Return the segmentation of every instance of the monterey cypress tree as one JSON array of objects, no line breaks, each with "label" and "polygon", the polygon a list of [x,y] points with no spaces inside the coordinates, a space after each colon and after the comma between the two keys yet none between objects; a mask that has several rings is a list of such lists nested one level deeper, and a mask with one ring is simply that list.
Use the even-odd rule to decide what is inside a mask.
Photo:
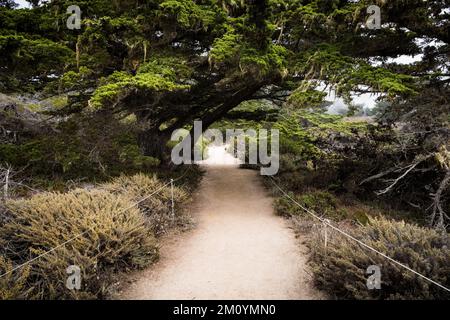
[{"label": "monterey cypress tree", "polygon": [[[193,0],[75,1],[55,0],[30,9],[12,9],[11,1],[0,7],[0,83],[3,91],[40,91],[44,89],[47,94],[70,92],[77,106],[86,112],[107,113],[120,117],[134,115],[140,129],[139,140],[144,154],[164,159],[167,155],[167,143],[174,129],[191,126],[194,120],[202,120],[205,129],[244,101],[264,98],[278,103],[285,101],[294,109],[320,105],[325,95],[317,89],[318,85],[327,86],[350,103],[352,94],[376,93],[387,107],[380,122],[387,126],[400,121],[422,132],[434,128],[439,129],[415,140],[428,148],[426,153],[442,154],[442,146],[448,137],[449,87],[449,13],[446,1],[409,0],[405,1],[283,0]],[[66,29],[67,9],[71,4],[81,7],[81,30]],[[369,5],[378,5],[381,10],[381,29],[371,29],[366,26]],[[408,65],[393,63],[390,59],[401,55],[420,56],[419,62]],[[417,156],[426,152],[422,149],[401,161],[419,161]]]}]

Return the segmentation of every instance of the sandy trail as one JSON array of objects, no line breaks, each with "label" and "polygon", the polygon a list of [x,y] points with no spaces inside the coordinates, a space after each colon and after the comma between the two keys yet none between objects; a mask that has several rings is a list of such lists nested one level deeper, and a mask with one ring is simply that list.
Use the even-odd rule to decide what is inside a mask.
[{"label": "sandy trail", "polygon": [[206,173],[194,202],[194,217],[198,223],[195,229],[165,241],[161,251],[161,259],[157,264],[138,274],[136,281],[119,296],[123,299],[303,299],[319,299],[321,295],[312,288],[310,277],[305,271],[305,255],[294,234],[285,220],[273,214],[272,200],[262,186],[258,171],[240,169],[235,165],[207,165]]}]

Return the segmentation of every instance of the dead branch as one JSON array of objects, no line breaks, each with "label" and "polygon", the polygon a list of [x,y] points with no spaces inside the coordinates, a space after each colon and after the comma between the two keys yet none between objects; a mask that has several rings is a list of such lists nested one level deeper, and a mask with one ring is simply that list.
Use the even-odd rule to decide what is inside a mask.
[{"label": "dead branch", "polygon": [[410,173],[416,166],[433,156],[433,154],[429,154],[428,156],[422,157],[416,161],[409,165],[403,168],[403,169],[407,169],[404,173],[395,179],[391,180],[392,181],[393,181],[389,186],[382,190],[376,192],[377,195],[380,195],[385,194],[392,190],[393,187],[400,181]]},{"label": "dead branch", "polygon": [[443,193],[446,189],[449,184],[450,180],[450,169],[448,169],[444,178],[441,182],[437,191],[433,196],[433,210],[432,214],[430,218],[430,225],[435,226],[438,228],[445,228],[444,222],[446,219],[450,220],[446,214],[442,207],[442,202],[441,198]]},{"label": "dead branch", "polygon": [[0,165],[0,188],[3,190],[2,195],[2,199],[8,199],[14,191],[17,186],[24,187],[31,191],[35,192],[39,192],[39,190],[34,189],[23,183],[23,181],[19,181],[15,178],[27,167],[22,168],[19,170],[14,169],[11,165],[7,164],[4,165]]},{"label": "dead branch", "polygon": [[362,185],[366,183],[380,178],[391,173],[400,170],[397,168],[391,168],[387,170],[386,170],[375,175],[369,177],[360,182],[359,186],[360,185]]}]

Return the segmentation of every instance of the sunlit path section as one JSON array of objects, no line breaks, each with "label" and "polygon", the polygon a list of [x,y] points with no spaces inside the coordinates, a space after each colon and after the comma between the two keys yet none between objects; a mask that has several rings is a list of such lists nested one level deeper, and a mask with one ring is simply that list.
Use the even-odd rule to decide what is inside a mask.
[{"label": "sunlit path section", "polygon": [[207,147],[207,156],[205,160],[199,161],[198,160],[197,164],[204,165],[209,165],[232,166],[236,166],[243,163],[240,159],[234,157],[229,151],[230,145],[222,145],[218,146],[212,145]]}]

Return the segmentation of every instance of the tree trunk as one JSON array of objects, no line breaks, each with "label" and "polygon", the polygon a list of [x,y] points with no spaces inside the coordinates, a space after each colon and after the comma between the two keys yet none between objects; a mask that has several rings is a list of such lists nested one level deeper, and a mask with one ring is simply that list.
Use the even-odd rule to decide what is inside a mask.
[{"label": "tree trunk", "polygon": [[[160,159],[162,163],[170,163],[171,150],[167,146],[173,131],[179,128],[183,128],[187,124],[193,124],[193,120],[202,120],[202,132],[207,129],[216,121],[220,119],[232,109],[237,106],[243,101],[249,100],[264,84],[263,82],[257,82],[249,85],[245,85],[243,88],[237,89],[231,94],[226,95],[223,93],[219,92],[211,99],[216,107],[204,114],[200,115],[206,107],[196,111],[191,110],[190,114],[182,114],[178,116],[178,120],[170,126],[162,131],[155,127],[142,132],[138,135],[138,143],[144,155],[154,157]],[[138,120],[145,124],[146,118],[145,113],[136,113]],[[194,138],[193,126],[190,133],[192,138],[192,151],[193,153],[195,143]]]}]

